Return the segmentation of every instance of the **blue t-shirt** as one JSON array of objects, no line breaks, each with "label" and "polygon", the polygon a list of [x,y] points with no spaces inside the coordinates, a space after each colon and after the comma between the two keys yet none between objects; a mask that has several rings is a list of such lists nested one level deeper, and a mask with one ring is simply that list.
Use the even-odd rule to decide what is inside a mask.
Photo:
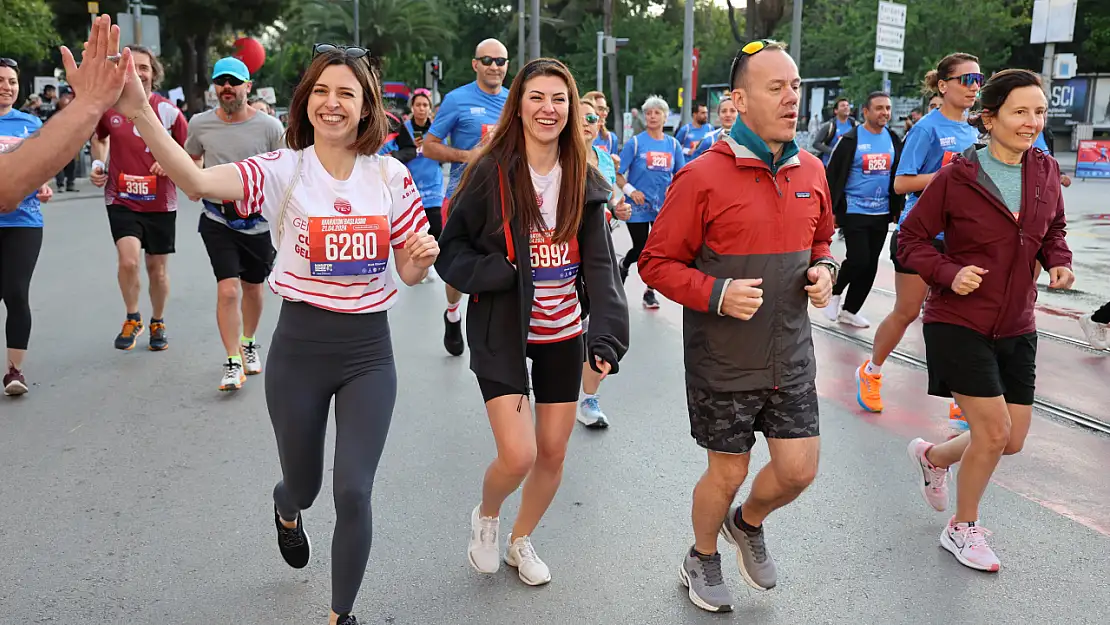
[{"label": "blue t-shirt", "polygon": [[1047,154],[1051,154],[1048,146],[1043,131],[1037,137],[1033,145],[1033,147],[1039,148]]},{"label": "blue t-shirt", "polygon": [[857,129],[857,147],[845,189],[847,214],[886,215],[889,211],[889,199],[890,179],[894,156],[893,142],[886,128],[882,128],[878,134],[873,134],[862,125]]},{"label": "blue t-shirt", "polygon": [[[413,177],[413,181],[419,191],[425,207],[442,207],[444,196],[443,173],[441,163],[424,157],[422,153],[422,148],[417,148],[417,156],[406,164]],[[403,123],[410,134],[415,136],[412,121],[408,120]]]},{"label": "blue t-shirt", "polygon": [[632,210],[630,223],[653,222],[663,204],[667,189],[675,173],[687,164],[680,143],[673,137],[665,135],[658,140],[652,138],[645,130],[626,142],[620,156],[620,172],[633,187],[645,194],[646,205],[637,205],[628,197]]},{"label": "blue t-shirt", "polygon": [[[965,121],[954,121],[945,117],[939,109],[935,109],[916,123],[908,134],[902,152],[896,176],[928,174],[934,173],[976,142],[979,132]],[[899,227],[918,200],[919,193],[911,193],[906,196],[905,207],[899,219]]]},{"label": "blue t-shirt", "polygon": [[710,133],[716,130],[713,126],[707,124],[697,127],[692,124],[684,125],[676,132],[675,137],[682,146],[684,155],[692,157],[704,138]]},{"label": "blue t-shirt", "polygon": [[[494,129],[497,124],[508,95],[508,89],[502,87],[495,96],[482,91],[476,81],[455,89],[446,95],[428,133],[440,139],[450,143],[451,147],[461,150],[469,150],[475,148],[484,136]],[[450,178],[446,194],[448,198],[452,196],[466,167],[466,163],[451,163]]]},{"label": "blue t-shirt", "polygon": [[600,172],[611,185],[616,185],[616,171],[615,164],[611,155],[603,148],[595,145],[593,148],[598,158],[598,168]]},{"label": "blue t-shirt", "polygon": [[707,151],[717,141],[721,138],[723,132],[723,128],[717,128],[705,136],[694,151],[691,157],[691,161]]},{"label": "blue t-shirt", "polygon": [[[850,118],[842,122],[838,119],[834,119],[835,133],[833,138],[828,145],[834,150],[840,138],[841,137],[849,132],[855,127]],[[829,154],[823,154],[822,159],[826,167],[831,157],[831,153]]]},{"label": "blue t-shirt", "polygon": [[[41,127],[43,122],[37,117],[14,109],[8,113],[0,117],[0,152],[9,151]],[[10,213],[0,213],[0,227],[43,227],[43,219],[36,190],[24,199],[16,210]]]},{"label": "blue t-shirt", "polygon": [[595,137],[592,145],[599,147],[610,154],[614,154],[617,153],[617,139],[614,133],[610,132],[608,135],[608,139],[603,138],[600,134]]}]

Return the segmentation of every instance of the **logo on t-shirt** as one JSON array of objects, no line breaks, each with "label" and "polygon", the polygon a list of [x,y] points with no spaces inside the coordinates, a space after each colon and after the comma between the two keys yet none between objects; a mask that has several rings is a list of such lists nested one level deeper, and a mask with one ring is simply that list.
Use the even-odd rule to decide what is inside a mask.
[{"label": "logo on t-shirt", "polygon": [[345,215],[350,214],[352,210],[352,206],[349,201],[342,198],[337,198],[334,202],[333,206],[336,211],[340,213]]},{"label": "logo on t-shirt", "polygon": [[275,161],[280,159],[281,153],[277,151],[273,151],[260,155],[259,157],[265,160]]},{"label": "logo on t-shirt", "polygon": [[957,138],[952,136],[947,136],[943,137],[939,137],[939,144],[942,148],[956,145],[957,141]]},{"label": "logo on t-shirt", "polygon": [[112,126],[119,127],[122,123],[122,119],[119,115],[114,115],[110,117],[110,122]]},{"label": "logo on t-shirt", "polygon": [[795,192],[796,198],[803,199],[807,199],[811,197],[811,194],[808,192]]}]

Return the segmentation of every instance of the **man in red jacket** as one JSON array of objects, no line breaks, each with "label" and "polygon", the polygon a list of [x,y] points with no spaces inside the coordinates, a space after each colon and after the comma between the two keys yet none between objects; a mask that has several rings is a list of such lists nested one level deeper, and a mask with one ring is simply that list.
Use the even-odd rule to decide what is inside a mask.
[{"label": "man in red jacket", "polygon": [[[835,224],[822,162],[795,144],[800,82],[797,67],[780,42],[758,41],[745,45],[732,64],[731,97],[740,114],[729,134],[676,174],[640,260],[642,280],[684,307],[686,387],[692,436],[708,453],[708,468],[695,489],[692,516],[696,541],[684,559],[681,574],[694,605],[713,612],[730,611],[733,604],[721,573],[717,541],[718,533],[737,548],[740,570],[747,584],[762,591],[776,586],[777,571],[764,542],[762,522],[773,511],[793,501],[815,479],[819,452],[818,402],[808,305],[827,306],[839,267],[829,252]],[[746,477],[756,430],[765,433],[772,460],[756,477],[749,497],[741,507],[732,503]]]}]

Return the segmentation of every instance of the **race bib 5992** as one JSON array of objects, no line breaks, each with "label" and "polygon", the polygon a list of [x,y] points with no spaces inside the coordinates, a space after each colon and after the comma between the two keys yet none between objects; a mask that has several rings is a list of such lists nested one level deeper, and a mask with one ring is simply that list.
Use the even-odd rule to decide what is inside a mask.
[{"label": "race bib 5992", "polygon": [[530,238],[530,258],[533,281],[541,281],[564,280],[577,276],[580,263],[580,255],[577,238],[573,238],[567,243],[556,243],[552,241],[552,231],[542,233],[533,231]]},{"label": "race bib 5992", "polygon": [[388,260],[390,236],[390,231],[386,216],[346,216],[342,217],[309,217],[309,259],[311,276],[340,276],[377,274],[385,271]]}]

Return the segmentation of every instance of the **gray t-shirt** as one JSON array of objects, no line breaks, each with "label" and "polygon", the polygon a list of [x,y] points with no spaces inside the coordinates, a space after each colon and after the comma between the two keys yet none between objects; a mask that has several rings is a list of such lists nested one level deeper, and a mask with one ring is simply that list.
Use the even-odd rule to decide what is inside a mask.
[{"label": "gray t-shirt", "polygon": [[[185,148],[188,153],[194,156],[203,156],[205,167],[238,162],[257,155],[285,148],[284,129],[280,121],[260,111],[244,122],[231,123],[221,120],[214,109],[196,115],[190,120]],[[245,228],[239,227],[235,229],[246,234],[256,234],[270,231],[266,220],[258,219]],[[211,206],[206,206],[205,216],[224,225],[229,225],[222,215],[214,211]],[[218,206],[224,200],[214,198],[209,200]]]},{"label": "gray t-shirt", "polygon": [[1012,165],[1002,162],[991,154],[988,147],[984,147],[977,150],[977,154],[982,168],[998,188],[1001,193],[1006,206],[1017,219],[1021,209],[1022,185],[1022,164]]}]

